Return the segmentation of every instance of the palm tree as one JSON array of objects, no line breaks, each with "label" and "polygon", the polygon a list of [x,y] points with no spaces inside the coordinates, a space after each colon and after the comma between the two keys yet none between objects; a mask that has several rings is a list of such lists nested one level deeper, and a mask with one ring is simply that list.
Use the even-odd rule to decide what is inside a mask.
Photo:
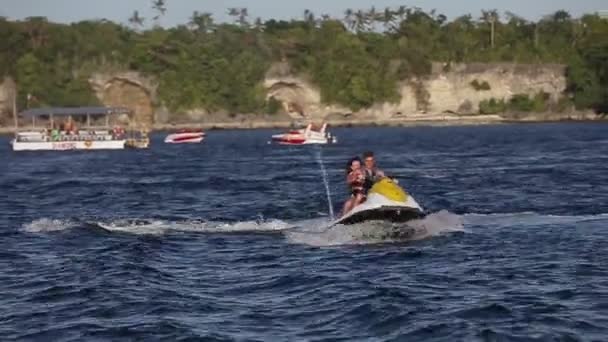
[{"label": "palm tree", "polygon": [[491,48],[494,48],[495,36],[495,25],[499,18],[498,12],[494,9],[495,10],[488,10],[490,11],[482,10],[482,15],[481,19],[490,24],[491,29],[490,32],[490,36]]},{"label": "palm tree", "polygon": [[128,20],[135,30],[139,27],[141,28],[143,26],[145,19],[145,18],[140,16],[139,12],[136,9]]},{"label": "palm tree", "polygon": [[368,17],[362,10],[358,10],[358,11],[354,13],[354,26],[356,31],[359,32],[366,30],[369,24]]},{"label": "palm tree", "polygon": [[199,13],[198,11],[194,11],[192,16],[190,19],[189,24],[192,28],[200,33],[206,33],[213,29],[214,25],[214,21],[211,13],[207,12]]},{"label": "palm tree", "polygon": [[26,17],[26,30],[30,40],[33,50],[43,46],[47,43],[49,36],[48,31],[48,22],[46,17]]},{"label": "palm tree", "polygon": [[254,22],[254,28],[257,30],[263,30],[264,28],[264,24],[261,18],[259,17],[257,17]]},{"label": "palm tree", "polygon": [[584,33],[584,26],[585,24],[579,19],[575,20],[573,20],[572,25],[572,47],[576,47],[577,44],[579,40],[583,37]]},{"label": "palm tree", "polygon": [[565,22],[570,20],[572,18],[571,17],[570,13],[564,10],[558,10],[553,14],[552,18],[554,22]]},{"label": "palm tree", "polygon": [[244,27],[248,25],[247,18],[249,14],[248,13],[248,9],[246,8],[240,8],[238,20],[240,26]]},{"label": "palm tree", "polygon": [[314,26],[315,22],[315,18],[314,14],[311,10],[307,9],[305,9],[304,14],[304,20],[308,25],[313,26]]},{"label": "palm tree", "polygon": [[535,23],[534,24],[534,47],[537,48],[538,48],[539,42],[539,23],[537,22]]},{"label": "palm tree", "polygon": [[228,11],[228,15],[235,18],[234,20],[236,24],[236,22],[238,22],[237,16],[238,17],[240,13],[240,9],[238,8],[229,8]]},{"label": "palm tree", "polygon": [[372,6],[366,15],[367,15],[367,19],[372,28],[376,27],[375,26],[375,22],[379,19],[379,14],[376,10],[375,6]]},{"label": "palm tree", "polygon": [[404,20],[409,11],[409,9],[405,6],[399,6],[395,14],[399,19],[400,22]]},{"label": "palm tree", "polygon": [[152,9],[154,9],[157,13],[157,15],[153,17],[153,19],[156,23],[156,25],[160,25],[160,18],[165,15],[166,11],[167,11],[166,6],[165,0],[153,0],[152,3]]},{"label": "palm tree", "polygon": [[383,24],[385,28],[386,31],[388,31],[392,25],[395,17],[395,13],[390,7],[386,7],[384,11],[381,15],[380,20]]},{"label": "palm tree", "polygon": [[346,9],[344,15],[345,13],[344,21],[348,29],[353,30],[355,29],[355,25],[354,12],[352,9]]},{"label": "palm tree", "polygon": [[235,17],[235,22],[239,24],[241,27],[245,27],[249,24],[247,20],[248,15],[248,9],[246,8],[229,8],[228,11],[228,15],[234,17]]}]

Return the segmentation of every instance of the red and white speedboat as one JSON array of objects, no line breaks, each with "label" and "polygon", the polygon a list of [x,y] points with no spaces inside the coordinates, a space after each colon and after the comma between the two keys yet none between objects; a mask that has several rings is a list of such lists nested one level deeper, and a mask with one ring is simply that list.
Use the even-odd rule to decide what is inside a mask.
[{"label": "red and white speedboat", "polygon": [[205,133],[200,129],[184,129],[177,132],[173,133],[169,135],[164,139],[165,143],[171,143],[175,144],[180,143],[200,143],[204,139]]},{"label": "red and white speedboat", "polygon": [[279,144],[286,145],[295,145],[318,144],[325,144],[336,143],[337,141],[336,137],[331,135],[332,134],[326,131],[327,125],[325,122],[321,128],[315,127],[311,122],[305,129],[293,130],[283,134],[272,135],[272,141]]}]

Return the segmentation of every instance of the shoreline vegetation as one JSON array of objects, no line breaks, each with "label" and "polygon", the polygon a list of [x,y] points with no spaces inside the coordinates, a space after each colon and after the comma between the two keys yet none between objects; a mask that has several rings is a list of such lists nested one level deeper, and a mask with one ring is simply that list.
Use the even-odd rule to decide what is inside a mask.
[{"label": "shoreline vegetation", "polygon": [[[92,88],[91,79],[95,74],[132,71],[152,80],[153,90],[146,89],[137,105],[173,114],[166,122],[189,122],[188,112],[194,109],[209,113],[251,113],[251,122],[273,115],[287,119],[296,103],[282,103],[269,94],[263,83],[273,63],[284,63],[289,66],[289,73],[307,80],[318,90],[321,104],[339,106],[355,113],[383,103],[398,103],[402,97],[397,84],[404,81],[412,84],[420,113],[425,111],[429,94],[422,81],[431,75],[433,63],[442,63],[446,72],[458,64],[485,63],[509,63],[535,65],[559,64],[565,66],[566,89],[549,103],[548,94],[501,94],[480,104],[478,114],[498,114],[512,110],[533,113],[550,110],[555,103],[568,112],[608,113],[608,22],[608,18],[596,13],[574,17],[561,9],[536,21],[531,21],[510,12],[500,13],[496,10],[487,10],[450,19],[434,10],[426,12],[419,8],[406,6],[362,9],[345,9],[342,15],[334,17],[306,9],[300,17],[289,20],[263,19],[251,16],[247,8],[228,8],[230,22],[217,22],[209,12],[194,11],[188,22],[172,27],[162,27],[162,21],[168,9],[166,0],[153,0],[152,5],[155,15],[144,19],[137,10],[126,14],[128,25],[102,19],[63,24],[50,22],[44,17],[30,17],[20,21],[12,21],[0,16],[0,76],[14,81],[17,108],[106,105],[107,100]],[[119,87],[130,84],[128,79],[111,90],[118,102],[133,101],[135,95],[126,93]],[[489,91],[492,85],[477,79],[469,85],[480,92]],[[0,124],[12,125],[5,94],[5,112],[0,114]],[[418,118],[403,118],[397,122],[418,122]],[[365,121],[366,117],[356,117],[352,122]],[[243,126],[235,116],[235,127]],[[424,121],[437,121],[430,116]],[[228,122],[214,125],[229,126]]]}]

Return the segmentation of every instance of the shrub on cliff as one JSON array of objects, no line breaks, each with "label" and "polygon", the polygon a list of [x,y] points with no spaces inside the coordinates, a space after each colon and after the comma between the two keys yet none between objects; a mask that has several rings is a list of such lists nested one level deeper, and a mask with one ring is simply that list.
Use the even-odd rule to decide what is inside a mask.
[{"label": "shrub on cliff", "polygon": [[469,84],[477,91],[486,91],[492,89],[487,81],[480,82],[476,79]]},{"label": "shrub on cliff", "polygon": [[283,109],[282,103],[276,99],[274,99],[276,98],[272,96],[266,101],[265,106],[265,112],[272,115],[277,114]]},{"label": "shrub on cliff", "polygon": [[543,112],[547,110],[549,99],[549,94],[543,92],[539,92],[532,98],[527,94],[516,94],[508,101],[507,108],[509,111],[518,112]]},{"label": "shrub on cliff", "polygon": [[514,94],[507,102],[503,99],[497,100],[499,99],[492,98],[488,100],[482,100],[479,104],[479,112],[482,114],[495,114],[507,112],[543,112],[548,109],[550,97],[546,92],[540,92],[531,97],[527,94]]},{"label": "shrub on cliff", "polygon": [[502,99],[498,100],[494,98],[492,98],[488,100],[482,100],[479,104],[479,110],[480,114],[496,114],[504,112],[506,109],[506,105],[504,100]]}]

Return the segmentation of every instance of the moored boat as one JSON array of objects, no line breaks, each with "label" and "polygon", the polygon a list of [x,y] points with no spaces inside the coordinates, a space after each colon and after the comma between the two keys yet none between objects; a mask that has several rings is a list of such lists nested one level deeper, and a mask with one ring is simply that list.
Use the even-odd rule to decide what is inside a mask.
[{"label": "moored boat", "polygon": [[327,131],[327,125],[325,122],[320,128],[311,123],[303,129],[287,131],[287,133],[274,135],[272,137],[273,142],[283,145],[296,145],[319,144],[326,144],[337,143],[337,138]]},{"label": "moored boat", "polygon": [[171,134],[170,134],[165,138],[164,142],[167,143],[177,144],[182,143],[199,143],[204,140],[205,134],[202,129],[183,129],[179,131]]},{"label": "moored boat", "polygon": [[[118,125],[110,126],[110,117],[129,113],[128,109],[119,107],[63,107],[59,108],[42,108],[30,109],[20,113],[21,117],[33,120],[30,128],[26,130],[20,130],[16,121],[16,129],[15,138],[11,141],[12,149],[16,151],[75,150],[95,150],[124,149],[126,140],[125,130]],[[36,123],[41,120],[47,121],[46,127],[37,127]],[[105,124],[99,125],[92,124],[92,120],[105,122]],[[78,127],[82,118],[86,118],[86,122],[82,124],[83,128]]]}]

